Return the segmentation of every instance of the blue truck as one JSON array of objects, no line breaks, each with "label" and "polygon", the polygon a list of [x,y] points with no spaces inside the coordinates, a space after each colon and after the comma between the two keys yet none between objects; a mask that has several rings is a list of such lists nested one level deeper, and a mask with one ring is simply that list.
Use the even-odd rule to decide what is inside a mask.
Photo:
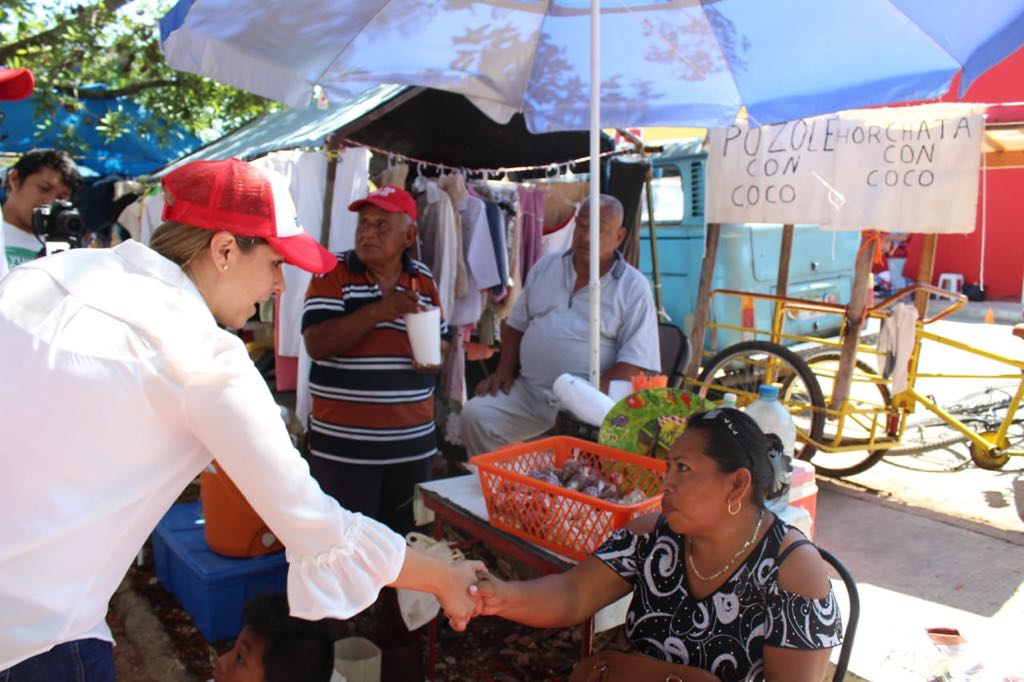
[{"label": "blue truck", "polygon": [[[707,222],[704,213],[707,158],[699,138],[666,144],[662,152],[650,158],[653,173],[652,190],[663,308],[669,320],[690,335],[697,298]],[[860,243],[860,233],[823,231],[815,224],[799,224],[795,226],[789,273],[788,297],[842,303],[849,302],[857,249]],[[712,289],[730,289],[753,293],[775,294],[780,254],[782,224],[722,224]],[[772,303],[721,295],[712,301],[709,321],[760,329],[771,328]],[[786,333],[829,337],[839,332],[840,317],[803,315],[786,321]],[[748,332],[711,328],[706,337],[705,350],[716,351],[753,336]],[[646,203],[642,200],[640,268],[649,278],[653,276]]]}]

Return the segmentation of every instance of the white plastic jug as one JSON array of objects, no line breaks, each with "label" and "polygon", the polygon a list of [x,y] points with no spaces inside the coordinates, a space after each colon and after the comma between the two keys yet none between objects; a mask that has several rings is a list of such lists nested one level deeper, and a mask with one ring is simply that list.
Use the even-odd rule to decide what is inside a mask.
[{"label": "white plastic jug", "polygon": [[[778,387],[774,385],[760,385],[758,399],[747,406],[745,411],[765,433],[774,433],[781,439],[786,457],[778,465],[782,467],[782,472],[776,472],[776,476],[781,474],[787,485],[791,482],[789,459],[793,457],[796,441],[796,427],[790,414],[778,399]],[[768,503],[768,508],[778,513],[788,505],[789,492]]]}]

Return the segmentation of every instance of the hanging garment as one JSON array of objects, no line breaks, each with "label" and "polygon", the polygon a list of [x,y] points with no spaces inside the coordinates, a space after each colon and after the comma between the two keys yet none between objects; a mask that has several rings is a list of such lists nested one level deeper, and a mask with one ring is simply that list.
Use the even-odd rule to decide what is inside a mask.
[{"label": "hanging garment", "polygon": [[521,223],[520,238],[520,270],[519,274],[521,281],[525,280],[531,267],[544,255],[542,242],[546,197],[543,191],[535,188],[519,187],[517,191],[519,203]]},{"label": "hanging garment", "polygon": [[[437,179],[438,186],[448,194],[456,216],[458,231],[457,239],[459,244],[458,253],[458,267],[456,276],[455,299],[461,299],[470,292],[470,284],[468,267],[465,260],[465,254],[466,250],[462,216],[458,208],[468,193],[465,185],[463,176],[459,174],[440,175]],[[452,309],[454,313],[454,304]]]},{"label": "hanging garment", "polygon": [[[301,369],[301,356],[305,351],[300,330],[302,308],[311,275],[297,268],[286,265],[283,270],[286,287],[275,320],[275,354],[278,360],[277,373],[279,390],[293,385],[297,392],[297,414],[299,404],[305,404],[305,412],[299,417],[304,423],[311,404],[308,392],[308,367]],[[306,152],[293,150],[273,153],[255,160],[254,165],[276,171],[287,179],[300,223],[305,231],[316,239],[321,240],[328,159],[323,151]],[[336,252],[354,243],[356,215],[346,209],[351,202],[367,194],[369,151],[364,148],[346,148],[339,159],[335,179],[328,249]]]},{"label": "hanging garment", "polygon": [[558,181],[554,182],[537,183],[536,188],[544,192],[545,196],[544,213],[544,225],[545,229],[563,224],[569,217],[575,213],[577,206],[589,196],[589,182],[583,181]]},{"label": "hanging garment", "polygon": [[338,164],[333,199],[331,228],[327,248],[334,253],[339,253],[353,249],[358,214],[348,210],[348,206],[354,201],[367,195],[369,191],[369,181],[368,174],[370,151],[362,147],[346,148]]},{"label": "hanging garment", "polygon": [[893,394],[898,393],[906,389],[908,381],[908,363],[914,346],[916,326],[918,315],[917,308],[910,304],[900,303],[894,306],[889,316],[883,320],[877,347],[885,359],[885,365],[882,369],[883,377],[891,377]]},{"label": "hanging garment", "polygon": [[495,201],[484,199],[485,209],[499,283],[490,289],[492,293],[503,297],[508,283],[508,254],[507,250],[505,221],[499,204]]},{"label": "hanging garment", "polygon": [[613,158],[609,163],[609,178],[603,192],[617,198],[623,206],[623,226],[628,232],[621,249],[626,260],[635,267],[639,258],[639,233],[641,210],[645,181],[648,175],[650,166],[646,160],[634,161],[625,161],[620,158]]},{"label": "hanging garment", "polygon": [[469,277],[469,290],[465,296],[456,299],[452,312],[450,324],[456,326],[476,323],[480,316],[482,305],[481,291],[499,284],[500,280],[494,254],[494,249],[486,216],[486,210],[483,200],[466,193],[458,207],[462,220],[463,251]]},{"label": "hanging garment", "polygon": [[[327,159],[323,152],[282,151],[269,154],[251,162],[258,167],[276,172],[287,180],[299,221],[305,231],[315,238],[319,238],[323,208],[323,199],[326,186]],[[302,343],[299,327],[305,290],[310,280],[310,274],[291,266],[285,266],[283,270],[285,286],[275,320],[275,351],[278,355],[297,356]]]},{"label": "hanging garment", "polygon": [[460,256],[459,225],[449,197],[434,181],[425,181],[422,185],[424,190],[417,195],[420,258],[432,271],[438,290],[443,314],[448,315],[453,310],[456,297],[456,287]]},{"label": "hanging garment", "polygon": [[385,185],[391,185],[402,188],[406,187],[406,183],[409,169],[408,165],[404,163],[387,166],[380,174],[376,184],[379,187]]},{"label": "hanging garment", "polygon": [[571,248],[575,226],[575,214],[571,214],[562,225],[558,225],[551,229],[546,229],[542,238],[543,252],[546,255],[552,253],[561,253]]}]

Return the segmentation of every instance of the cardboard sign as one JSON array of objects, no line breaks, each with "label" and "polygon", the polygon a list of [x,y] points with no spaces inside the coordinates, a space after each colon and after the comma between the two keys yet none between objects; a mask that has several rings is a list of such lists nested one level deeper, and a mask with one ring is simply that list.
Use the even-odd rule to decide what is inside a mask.
[{"label": "cardboard sign", "polygon": [[824,227],[847,230],[874,229],[893,231],[936,233],[969,232],[974,230],[984,123],[980,106],[969,104],[933,104],[914,107],[851,111],[755,128],[737,126],[709,131],[707,214],[708,222],[818,223]]}]

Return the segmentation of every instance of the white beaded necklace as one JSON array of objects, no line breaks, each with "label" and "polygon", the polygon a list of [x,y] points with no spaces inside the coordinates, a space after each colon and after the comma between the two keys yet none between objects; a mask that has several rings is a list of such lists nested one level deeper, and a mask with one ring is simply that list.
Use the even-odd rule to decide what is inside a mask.
[{"label": "white beaded necklace", "polygon": [[753,534],[722,568],[711,575],[705,576],[697,569],[692,556],[692,550],[689,549],[689,539],[687,536],[686,545],[686,553],[689,564],[694,574],[700,579],[704,581],[711,581],[723,575],[734,563],[739,556],[754,542],[758,535],[761,528],[764,516],[764,511],[762,510],[758,518]]}]

